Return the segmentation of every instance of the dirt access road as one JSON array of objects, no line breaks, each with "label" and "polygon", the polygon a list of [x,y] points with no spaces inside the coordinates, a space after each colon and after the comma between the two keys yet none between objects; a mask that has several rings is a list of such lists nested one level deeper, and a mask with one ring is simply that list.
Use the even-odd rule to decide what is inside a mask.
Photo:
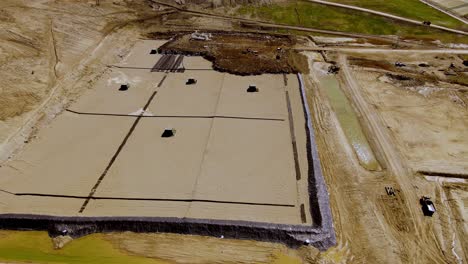
[{"label": "dirt access road", "polygon": [[451,11],[432,1],[428,0],[419,0],[423,3],[432,7],[462,22],[466,24],[468,24],[468,21],[454,12]]},{"label": "dirt access road", "polygon": [[404,53],[413,54],[417,53],[424,54],[468,54],[468,50],[464,49],[401,49],[379,48],[366,48],[352,47],[348,48],[344,47],[295,47],[296,50],[305,51],[332,51],[344,53],[383,53],[387,54],[391,53],[398,54],[406,54]]}]

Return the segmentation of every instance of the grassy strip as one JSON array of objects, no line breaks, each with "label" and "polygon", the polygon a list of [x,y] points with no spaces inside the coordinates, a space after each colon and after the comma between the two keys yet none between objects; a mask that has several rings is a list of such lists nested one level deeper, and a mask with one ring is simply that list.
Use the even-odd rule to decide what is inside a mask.
[{"label": "grassy strip", "polygon": [[90,235],[73,241],[62,249],[58,250],[53,249],[52,243],[46,232],[35,232],[2,231],[0,234],[0,261],[15,262],[54,263],[75,263],[79,264],[88,263],[120,263],[124,264],[131,263],[153,263],[155,264],[163,262],[147,258],[128,255],[115,248],[99,234]]},{"label": "grassy strip", "polygon": [[417,0],[371,0],[373,1],[365,0],[328,0],[328,1],[351,5],[384,12],[403,17],[424,21],[430,21],[438,25],[454,28],[463,29],[467,29],[466,25],[460,21],[453,18]]},{"label": "grassy strip", "polygon": [[316,28],[366,34],[379,35],[397,35],[406,38],[410,38],[428,40],[438,40],[449,43],[468,43],[468,37],[455,34],[447,33],[442,31],[404,23],[402,23],[375,15],[346,9],[299,1],[300,2],[289,2],[277,4],[257,6],[251,5],[242,6],[236,11],[238,15],[290,25]]}]

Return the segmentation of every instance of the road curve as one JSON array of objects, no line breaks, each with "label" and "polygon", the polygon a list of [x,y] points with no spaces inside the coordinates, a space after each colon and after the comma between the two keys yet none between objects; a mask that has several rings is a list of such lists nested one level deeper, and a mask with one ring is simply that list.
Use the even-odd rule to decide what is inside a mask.
[{"label": "road curve", "polygon": [[464,23],[464,24],[468,24],[468,20],[467,20],[451,11],[440,6],[434,2],[430,0],[420,0],[420,2],[421,2],[448,15]]},{"label": "road curve", "polygon": [[398,16],[383,12],[373,10],[354,6],[343,4],[326,1],[320,0],[306,0],[306,1],[314,3],[338,7],[360,11],[389,18],[418,25],[426,27],[430,27],[435,28],[449,32],[454,33],[465,35],[468,35],[468,32],[432,24],[429,26],[423,25],[423,21],[420,21],[406,18]]}]

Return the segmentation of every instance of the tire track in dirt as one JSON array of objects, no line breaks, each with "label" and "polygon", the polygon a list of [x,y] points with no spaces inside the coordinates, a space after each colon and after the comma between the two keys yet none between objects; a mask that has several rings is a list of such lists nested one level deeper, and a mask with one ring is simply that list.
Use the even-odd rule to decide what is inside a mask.
[{"label": "tire track in dirt", "polygon": [[50,33],[51,41],[50,39],[51,45],[50,49],[52,54],[51,59],[50,66],[52,73],[53,71],[53,75],[51,79],[51,81],[52,79],[51,86],[55,85],[57,78],[58,80],[57,71],[57,66],[59,61],[56,44],[56,40],[54,34],[53,24],[53,20],[54,19],[50,18]]}]

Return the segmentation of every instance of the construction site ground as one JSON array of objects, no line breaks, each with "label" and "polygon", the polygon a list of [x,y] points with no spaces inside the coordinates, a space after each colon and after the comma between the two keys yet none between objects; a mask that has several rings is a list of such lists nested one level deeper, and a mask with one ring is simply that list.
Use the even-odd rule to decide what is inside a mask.
[{"label": "construction site ground", "polygon": [[[457,65],[461,59],[450,55],[400,56],[393,54],[385,56],[355,52],[353,56],[375,61],[373,66],[349,67],[346,56],[333,57],[341,68],[338,74],[343,90],[352,101],[355,109],[361,119],[361,123],[381,163],[386,168],[381,172],[371,172],[364,170],[359,164],[355,154],[350,148],[324,92],[316,83],[314,72],[310,77],[311,99],[317,121],[320,125],[318,129],[318,144],[325,170],[328,175],[332,210],[336,221],[335,228],[341,240],[346,242],[337,247],[335,254],[340,255],[344,260],[360,262],[371,259],[377,260],[384,254],[390,264],[390,259],[399,259],[398,262],[416,262],[431,263],[463,261],[466,250],[464,239],[466,228],[464,222],[467,212],[458,205],[466,199],[466,193],[455,203],[448,197],[461,194],[460,190],[466,190],[466,165],[467,153],[465,131],[467,125],[463,117],[467,115],[464,91],[467,87],[441,82],[422,81],[419,85],[406,85],[399,81],[389,81],[384,77],[393,72],[376,65],[385,62],[404,61],[408,68],[425,62],[432,66],[420,70],[429,71],[439,68],[447,69],[451,62]],[[423,216],[419,202],[420,196],[429,196],[434,198],[438,214],[431,218]],[[353,243],[361,238],[376,246],[369,250],[361,248],[359,255],[353,255]],[[417,171],[423,168],[435,175],[444,175],[449,177],[426,177]],[[396,195],[387,195],[384,187],[392,187],[397,190]],[[323,61],[322,56],[315,54],[308,54],[312,61]],[[354,180],[345,185],[338,184],[347,180],[351,176]],[[331,163],[323,160],[339,160],[343,163]],[[392,252],[386,251],[390,247],[398,250]]]},{"label": "construction site ground", "polygon": [[[157,233],[117,233],[95,234],[69,242],[51,241],[46,232],[0,231],[0,260],[19,262],[69,262],[92,255],[98,258],[125,262],[134,261],[153,263],[463,263],[467,261],[467,189],[466,86],[461,68],[461,59],[445,48],[441,53],[432,41],[412,47],[403,53],[384,45],[378,46],[383,52],[371,53],[365,50],[340,52],[340,48],[353,46],[342,37],[330,41],[331,51],[304,51],[309,63],[325,61],[321,54],[326,54],[328,63],[334,61],[341,69],[337,76],[343,91],[350,100],[360,119],[362,127],[381,166],[382,171],[368,171],[362,167],[342,130],[325,92],[318,84],[313,72],[304,75],[307,96],[315,127],[317,144],[328,192],[338,244],[324,252],[308,246],[292,249],[282,244],[211,237]],[[164,9],[138,14],[127,6],[104,1],[98,9],[85,1],[27,1],[7,0],[0,3],[0,44],[1,78],[3,82],[0,100],[0,159],[13,160],[22,168],[41,165],[21,163],[19,157],[55,155],[56,159],[70,160],[76,171],[66,170],[68,175],[93,170],[93,181],[109,160],[91,160],[97,156],[109,157],[124,137],[144,106],[152,87],[141,84],[140,94],[130,88],[126,93],[132,101],[121,98],[118,93],[99,93],[97,87],[106,88],[107,80],[120,80],[126,76],[132,84],[155,75],[154,82],[158,85],[164,73],[148,73],[154,65],[144,51],[138,56],[131,52],[152,47],[153,41],[141,40],[147,33],[166,28],[233,30],[233,23],[211,17],[173,17],[161,22]],[[77,215],[84,199],[68,198],[16,196],[2,192],[1,208],[6,211]],[[128,144],[143,151],[156,142],[137,142],[144,138],[160,139],[160,132],[167,124],[150,125],[150,119],[172,120],[167,126],[177,127],[175,118],[142,117]],[[88,174],[81,182],[71,177],[45,182],[35,179],[38,188],[48,191],[82,193],[87,197],[93,185]],[[149,212],[144,207],[154,202],[102,200],[91,201],[83,213],[87,214],[99,208],[103,214],[109,214],[112,208],[124,209],[129,213]],[[183,73],[169,73],[156,99],[157,103],[145,111],[145,115],[155,115],[168,108],[174,94],[164,88],[188,77],[188,70]],[[201,115],[211,114],[212,96],[204,93],[206,105],[192,105],[191,95],[176,98]],[[437,210],[433,217],[424,217],[418,199],[423,195],[431,197]],[[198,84],[219,82],[222,74],[204,70],[196,70]],[[44,154],[31,150],[46,143],[45,133],[65,142],[63,146],[55,146]],[[184,66],[193,69],[213,69],[209,61],[185,57]],[[87,148],[100,149],[98,153],[74,156],[68,147],[76,147],[78,153],[85,153]],[[156,19],[152,25],[129,22],[143,17]],[[119,162],[141,163],[138,155],[128,155]],[[439,53],[429,55],[419,47],[430,44]],[[108,184],[119,188],[118,183],[109,181],[108,174],[96,194]],[[292,218],[281,213],[284,221],[299,221],[295,210]],[[386,195],[385,186],[396,189],[395,196]],[[396,60],[408,64],[403,70],[394,66]],[[267,213],[251,212],[256,217],[272,218]],[[183,109],[171,107],[175,116],[184,114]],[[357,40],[361,46],[372,46],[365,38]],[[283,83],[283,75],[267,75],[277,81]],[[217,208],[209,208],[212,215],[223,215]],[[52,164],[50,168],[67,170],[62,164]],[[14,188],[35,188],[18,182]],[[94,126],[92,130],[80,128],[80,124]],[[75,186],[63,184],[66,179],[74,181]],[[63,112],[65,108],[88,113]],[[167,102],[157,99],[159,95],[168,97]],[[176,140],[184,130],[176,129]],[[289,76],[288,86],[297,80]],[[86,185],[87,193],[76,187]],[[110,114],[96,117],[93,112]],[[265,196],[261,198],[274,201],[275,197]],[[235,109],[226,105],[225,112]],[[144,72],[130,67],[146,68]],[[413,78],[405,81],[399,75]],[[140,168],[141,173],[153,168]],[[459,69],[450,69],[451,62]],[[9,169],[2,163],[1,171]],[[106,103],[107,97],[116,103]],[[198,128],[205,129],[202,120]],[[91,166],[76,166],[85,162]],[[139,185],[139,180],[127,183]],[[148,151],[144,156],[157,154]],[[121,195],[135,195],[121,191]],[[422,62],[430,67],[419,67]]]},{"label": "construction site ground", "polygon": [[[298,80],[295,75],[267,75],[242,77],[218,72],[208,69],[196,70],[205,63],[201,57],[192,57],[182,63],[185,69],[183,73],[154,72],[137,63],[136,57],[146,53],[146,60],[154,65],[163,56],[150,54],[150,46],[155,49],[159,48],[158,41],[135,44],[136,49],[119,65],[127,65],[113,68],[105,75],[75,103],[37,134],[35,139],[19,154],[0,168],[2,195],[9,196],[1,212],[66,216],[143,216],[235,220],[289,224],[311,224],[312,218],[301,216],[301,204],[308,211],[306,134]],[[168,138],[160,137],[166,128],[175,130],[175,136]],[[299,146],[297,156],[293,154],[292,140],[293,136]],[[247,93],[248,85],[255,85],[259,92]],[[198,83],[191,85],[185,84],[189,78],[195,78]],[[128,91],[119,91],[120,85],[128,85]],[[290,135],[290,121],[295,128],[294,135]],[[300,165],[299,172],[295,172],[295,161]],[[38,202],[37,206],[29,207],[30,201]],[[91,201],[82,208],[86,199]]]}]

